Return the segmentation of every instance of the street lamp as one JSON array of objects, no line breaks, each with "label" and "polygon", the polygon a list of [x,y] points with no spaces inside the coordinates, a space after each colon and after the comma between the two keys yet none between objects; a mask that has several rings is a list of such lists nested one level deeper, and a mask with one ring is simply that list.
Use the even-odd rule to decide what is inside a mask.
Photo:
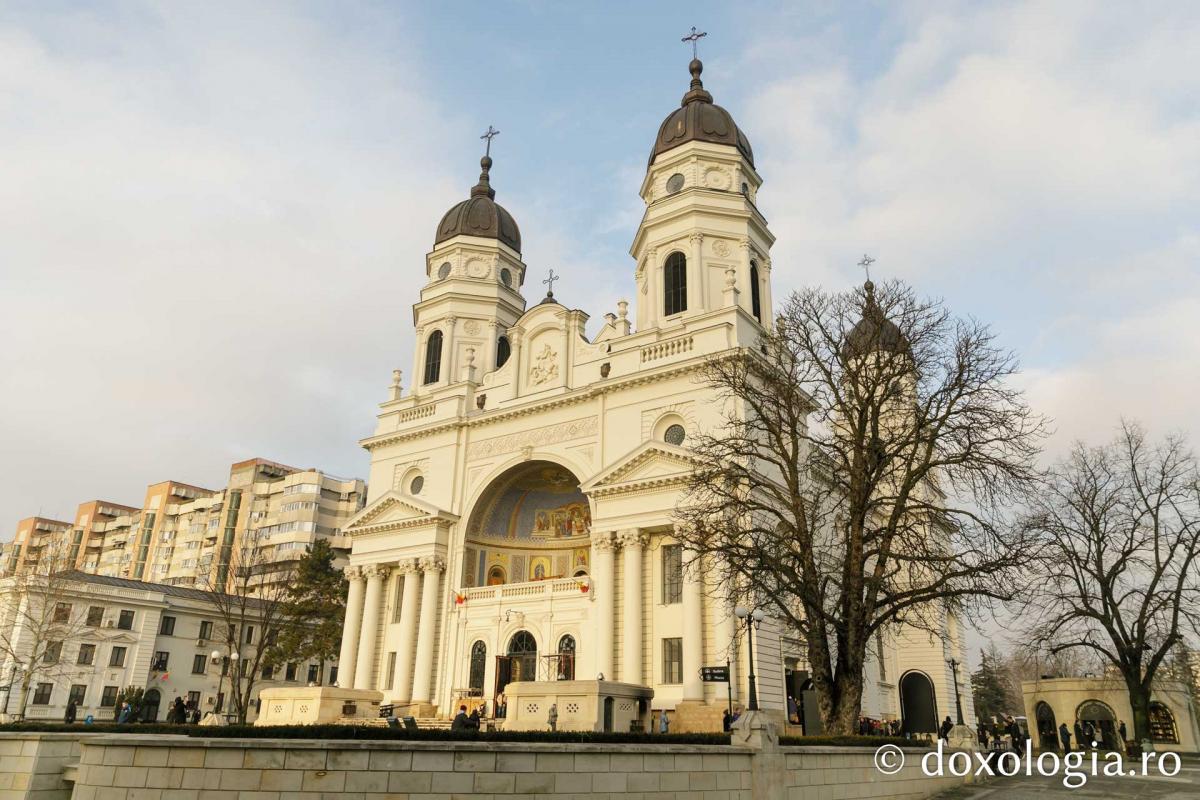
[{"label": "street lamp", "polygon": [[733,610],[737,619],[746,621],[749,667],[749,693],[747,710],[752,711],[759,710],[757,701],[756,678],[754,671],[753,650],[753,630],[757,629],[765,617],[765,613],[760,609],[750,610],[743,606],[738,606]]},{"label": "street lamp", "polygon": [[[236,673],[237,663],[240,656],[237,651],[232,651],[228,659],[230,675],[231,689],[232,693],[233,682],[236,678]],[[217,701],[221,702],[221,691],[223,684],[225,670],[222,670],[219,676],[218,684]],[[211,660],[215,663],[221,663],[221,653],[217,650],[213,650],[211,654]],[[214,713],[220,712],[220,708],[215,708]],[[224,715],[228,718],[231,715],[227,713]]]},{"label": "street lamp", "polygon": [[959,664],[956,659],[951,658],[946,662],[951,668],[952,672],[954,689],[955,693],[957,722],[958,725],[964,725],[964,721],[957,676],[957,668]]}]

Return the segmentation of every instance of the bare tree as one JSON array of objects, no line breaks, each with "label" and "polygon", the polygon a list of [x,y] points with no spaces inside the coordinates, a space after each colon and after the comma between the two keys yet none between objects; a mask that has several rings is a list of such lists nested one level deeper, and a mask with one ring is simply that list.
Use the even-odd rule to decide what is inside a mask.
[{"label": "bare tree", "polygon": [[0,668],[8,682],[9,696],[15,691],[17,697],[6,697],[5,710],[14,719],[24,718],[30,699],[30,690],[35,682],[55,683],[69,668],[63,657],[63,644],[78,637],[87,625],[87,605],[80,602],[79,584],[71,578],[72,561],[66,539],[55,537],[46,543],[35,563],[0,581]]},{"label": "bare tree", "polygon": [[225,649],[221,656],[230,686],[230,706],[240,725],[246,722],[256,686],[265,667],[278,668],[279,653],[275,642],[293,623],[293,611],[288,591],[295,575],[295,561],[288,563],[281,570],[265,548],[247,546],[239,549],[232,549],[227,568],[211,572],[204,588],[209,602],[221,620],[217,634]]},{"label": "bare tree", "polygon": [[1142,428],[1124,422],[1115,441],[1099,448],[1077,444],[1069,456],[1051,470],[1042,490],[1035,495],[1027,529],[1038,544],[1038,560],[1023,593],[1022,613],[1030,639],[1053,652],[1077,650],[1093,653],[1118,671],[1129,693],[1136,739],[1149,737],[1149,706],[1153,682],[1174,648],[1189,634],[1200,632],[1200,479],[1196,459],[1181,436],[1170,436],[1157,444],[1149,444]]},{"label": "bare tree", "polygon": [[704,376],[725,402],[724,428],[697,437],[693,445],[697,462],[680,515],[691,564],[702,558],[709,572],[786,621],[803,636],[826,730],[846,735],[857,730],[868,645],[877,632],[901,623],[943,632],[946,613],[979,599],[1009,597],[1010,575],[1023,559],[1021,540],[1005,532],[1003,510],[1036,477],[1033,464],[1043,426],[1008,380],[1018,369],[1014,357],[997,347],[989,328],[972,320],[955,320],[939,302],[919,300],[903,283],[888,283],[878,291],[868,282],[861,290],[830,294],[815,289],[793,294],[759,348],[711,359]]}]

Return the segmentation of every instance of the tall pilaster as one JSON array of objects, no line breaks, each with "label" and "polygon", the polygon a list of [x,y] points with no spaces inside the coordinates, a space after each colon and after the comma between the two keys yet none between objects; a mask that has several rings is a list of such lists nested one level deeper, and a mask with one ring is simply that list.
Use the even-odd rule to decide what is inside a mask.
[{"label": "tall pilaster", "polygon": [[694,551],[687,550],[683,555],[684,566],[682,593],[683,636],[682,646],[683,700],[704,700],[703,682],[700,677],[700,670],[703,664],[703,574],[701,566]]},{"label": "tall pilaster", "polygon": [[365,583],[361,567],[348,565],[343,572],[349,583],[345,618],[338,665],[339,685],[344,688],[353,688],[359,636],[362,618]]},{"label": "tall pilaster", "polygon": [[615,606],[615,551],[619,546],[615,535],[611,532],[592,533],[592,574],[593,590],[598,606],[598,627],[596,641],[596,661],[598,673],[604,675],[606,680],[615,680],[615,648],[614,644]]},{"label": "tall pilaster", "polygon": [[410,559],[399,563],[397,568],[401,574],[403,583],[399,622],[399,640],[397,652],[397,670],[395,688],[398,702],[408,702],[411,698],[414,654],[416,643],[417,617],[421,576],[417,560]]},{"label": "tall pilaster", "polygon": [[418,629],[413,688],[411,699],[412,703],[426,703],[430,701],[433,670],[434,640],[439,602],[440,575],[445,566],[443,560],[436,558],[423,558],[420,563],[423,574],[422,596]]},{"label": "tall pilaster", "polygon": [[354,675],[354,689],[371,689],[371,677],[376,658],[377,636],[382,605],[384,582],[390,570],[388,566],[375,564],[365,567],[363,571],[366,577],[365,600]]},{"label": "tall pilaster", "polygon": [[634,684],[644,684],[643,673],[643,628],[642,624],[643,610],[642,595],[643,587],[642,574],[643,552],[649,537],[637,529],[622,531],[619,538],[624,552],[623,563],[623,584],[624,592],[623,615],[623,633],[622,682]]}]

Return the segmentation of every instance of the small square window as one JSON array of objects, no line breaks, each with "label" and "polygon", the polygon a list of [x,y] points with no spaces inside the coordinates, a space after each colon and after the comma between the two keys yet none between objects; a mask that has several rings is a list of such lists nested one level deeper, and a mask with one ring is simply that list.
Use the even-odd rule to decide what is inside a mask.
[{"label": "small square window", "polygon": [[126,653],[126,648],[121,646],[114,646],[110,655],[109,667],[123,667],[124,665]]},{"label": "small square window", "polygon": [[86,625],[90,627],[100,627],[102,623],[104,611],[104,608],[99,606],[90,606],[87,613]]},{"label": "small square window", "polygon": [[172,616],[163,616],[160,621],[160,625],[159,634],[166,636],[173,636],[176,622],[176,618]]},{"label": "small square window", "polygon": [[154,654],[151,665],[151,670],[153,671],[164,672],[168,670],[169,652],[165,651],[156,651]]},{"label": "small square window", "polygon": [[682,684],[682,638],[664,638],[662,642],[663,663],[662,682],[666,684]]},{"label": "small square window", "polygon": [[308,668],[307,683],[317,683],[319,680],[318,665],[314,664],[310,664]]},{"label": "small square window", "polygon": [[46,643],[46,648],[43,654],[43,663],[50,664],[55,664],[60,660],[63,643],[60,641],[52,641]]},{"label": "small square window", "polygon": [[104,686],[102,690],[102,695],[100,703],[100,707],[115,707],[118,690],[118,686]]},{"label": "small square window", "polygon": [[212,638],[213,624],[211,621],[203,621],[200,623],[199,638],[201,639],[208,640]]},{"label": "small square window", "polygon": [[117,628],[124,630],[133,630],[134,612],[131,610],[121,610],[118,618]]},{"label": "small square window", "polygon": [[64,602],[56,602],[53,614],[53,623],[60,624],[64,624],[69,623],[73,604]]},{"label": "small square window", "polygon": [[80,645],[77,661],[77,665],[92,665],[94,662],[96,645],[85,643]]},{"label": "small square window", "polygon": [[35,690],[32,700],[32,704],[37,705],[49,705],[53,684],[51,683],[38,683]]},{"label": "small square window", "polygon": [[68,699],[68,703],[73,703],[78,706],[83,705],[87,689],[86,685],[75,684],[70,687]]},{"label": "small square window", "polygon": [[202,675],[206,673],[207,665],[207,656],[203,654],[196,654],[193,659],[192,674]]}]

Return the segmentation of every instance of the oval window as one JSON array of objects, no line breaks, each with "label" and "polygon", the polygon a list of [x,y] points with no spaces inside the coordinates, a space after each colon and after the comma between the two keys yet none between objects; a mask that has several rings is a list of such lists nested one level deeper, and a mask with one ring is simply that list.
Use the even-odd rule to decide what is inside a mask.
[{"label": "oval window", "polygon": [[424,480],[423,476],[419,475],[412,479],[410,486],[410,494],[415,495],[419,494],[422,490],[424,485]]},{"label": "oval window", "polygon": [[507,287],[511,287],[512,283],[512,279],[510,270],[506,268],[501,270],[500,274],[501,282]]},{"label": "oval window", "polygon": [[668,178],[666,185],[667,191],[672,194],[679,192],[684,187],[685,179],[683,175],[679,173],[675,173]]},{"label": "oval window", "polygon": [[450,262],[445,262],[439,267],[438,272],[438,278],[443,280],[447,278],[450,274],[452,268]]}]

